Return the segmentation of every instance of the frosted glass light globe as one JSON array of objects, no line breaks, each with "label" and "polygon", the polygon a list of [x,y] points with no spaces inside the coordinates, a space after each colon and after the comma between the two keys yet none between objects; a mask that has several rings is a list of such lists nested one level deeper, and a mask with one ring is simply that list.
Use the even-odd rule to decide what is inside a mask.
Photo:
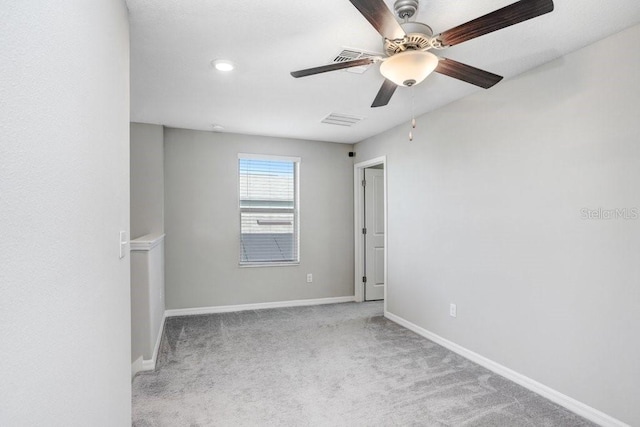
[{"label": "frosted glass light globe", "polygon": [[438,65],[438,57],[430,52],[413,50],[407,50],[387,58],[380,66],[380,71],[383,76],[394,83],[399,86],[412,86],[421,83]]}]

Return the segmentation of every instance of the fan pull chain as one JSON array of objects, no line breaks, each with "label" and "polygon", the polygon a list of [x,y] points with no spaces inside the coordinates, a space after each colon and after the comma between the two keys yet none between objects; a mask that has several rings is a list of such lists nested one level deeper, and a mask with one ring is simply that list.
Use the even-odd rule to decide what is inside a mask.
[{"label": "fan pull chain", "polygon": [[411,88],[412,108],[411,131],[410,129],[409,136],[409,141],[413,141],[413,128],[414,130],[416,126],[415,111],[415,88],[413,85]]}]

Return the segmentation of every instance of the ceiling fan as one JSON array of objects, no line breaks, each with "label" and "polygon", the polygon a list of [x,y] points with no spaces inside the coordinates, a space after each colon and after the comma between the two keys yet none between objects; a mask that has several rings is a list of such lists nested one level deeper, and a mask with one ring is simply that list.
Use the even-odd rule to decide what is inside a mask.
[{"label": "ceiling fan", "polygon": [[382,0],[349,0],[358,10],[383,37],[383,47],[386,57],[368,57],[290,72],[296,78],[353,67],[361,66],[381,62],[380,72],[386,78],[370,107],[378,107],[387,105],[398,86],[410,87],[419,84],[433,71],[487,89],[499,82],[504,77],[446,58],[439,57],[428,51],[445,49],[449,47],[536,17],[553,11],[554,5],[552,0],[522,0],[450,29],[434,36],[431,28],[426,24],[408,21],[418,10],[418,0],[397,0],[394,4],[395,13],[405,22],[398,22],[393,14],[386,6]]}]

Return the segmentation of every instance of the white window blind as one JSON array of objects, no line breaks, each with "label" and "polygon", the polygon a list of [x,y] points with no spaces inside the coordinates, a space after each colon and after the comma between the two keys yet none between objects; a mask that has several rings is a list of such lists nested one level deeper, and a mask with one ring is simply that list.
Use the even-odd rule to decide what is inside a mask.
[{"label": "white window blind", "polygon": [[297,180],[299,159],[277,158],[262,156],[253,158],[247,155],[240,155],[239,163],[240,239],[240,264],[264,264],[295,263],[299,261],[299,254]]}]

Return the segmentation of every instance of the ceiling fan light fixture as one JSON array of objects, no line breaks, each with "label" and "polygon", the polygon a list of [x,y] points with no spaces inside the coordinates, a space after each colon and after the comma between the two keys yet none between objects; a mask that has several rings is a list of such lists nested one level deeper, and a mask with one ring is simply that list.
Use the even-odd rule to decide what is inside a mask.
[{"label": "ceiling fan light fixture", "polygon": [[394,55],[386,59],[380,66],[380,71],[383,76],[397,85],[406,87],[416,85],[422,82],[428,75],[434,71],[438,64],[438,57],[430,52],[414,50],[408,50]]}]

